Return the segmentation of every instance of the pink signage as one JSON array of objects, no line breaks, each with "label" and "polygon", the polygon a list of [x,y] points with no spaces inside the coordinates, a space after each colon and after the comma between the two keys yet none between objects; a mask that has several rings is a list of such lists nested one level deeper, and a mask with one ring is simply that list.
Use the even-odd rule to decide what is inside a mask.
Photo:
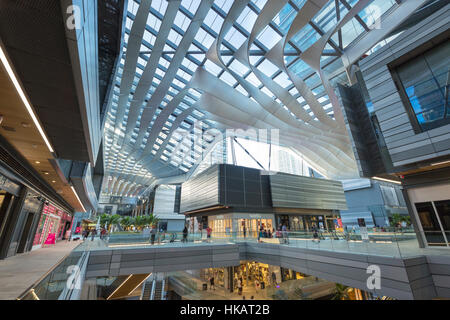
[{"label": "pink signage", "polygon": [[52,233],[50,233],[47,238],[47,239],[44,244],[56,244],[56,234]]}]

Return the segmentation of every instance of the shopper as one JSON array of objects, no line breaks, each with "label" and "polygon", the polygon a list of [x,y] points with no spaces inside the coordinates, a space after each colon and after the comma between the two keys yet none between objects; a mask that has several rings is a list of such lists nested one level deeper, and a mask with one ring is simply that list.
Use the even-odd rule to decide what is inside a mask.
[{"label": "shopper", "polygon": [[157,228],[154,226],[153,226],[150,233],[151,233],[151,242],[152,246],[154,244],[157,231]]},{"label": "shopper", "polygon": [[102,228],[101,232],[101,236],[100,236],[102,240],[105,240],[107,232],[105,228]]},{"label": "shopper", "polygon": [[92,232],[92,236],[91,241],[94,241],[94,239],[97,234],[97,230],[95,229],[93,229]]},{"label": "shopper", "polygon": [[209,242],[211,237],[212,231],[212,229],[209,225],[206,230],[207,232],[207,238]]},{"label": "shopper", "polygon": [[243,292],[242,288],[242,284],[243,284],[242,278],[239,278],[238,281],[237,285],[238,287],[238,294],[241,295],[242,295],[242,290]]},{"label": "shopper", "polygon": [[215,283],[214,276],[211,276],[210,281],[210,290],[214,290],[213,289],[215,290]]},{"label": "shopper", "polygon": [[243,233],[245,239],[246,237],[246,228],[244,224],[243,229]]},{"label": "shopper", "polygon": [[187,242],[188,230],[187,226],[185,226],[183,230],[183,242]]},{"label": "shopper", "polygon": [[314,225],[313,230],[313,241],[316,242],[320,242],[320,240],[317,229]]}]

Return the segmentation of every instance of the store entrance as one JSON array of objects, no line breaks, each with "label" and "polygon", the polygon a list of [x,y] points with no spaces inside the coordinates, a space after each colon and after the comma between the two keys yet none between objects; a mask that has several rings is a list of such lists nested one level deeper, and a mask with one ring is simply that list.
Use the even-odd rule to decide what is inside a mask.
[{"label": "store entrance", "polygon": [[273,227],[273,223],[272,219],[238,219],[238,237],[242,237],[257,238],[260,230],[272,231]]}]

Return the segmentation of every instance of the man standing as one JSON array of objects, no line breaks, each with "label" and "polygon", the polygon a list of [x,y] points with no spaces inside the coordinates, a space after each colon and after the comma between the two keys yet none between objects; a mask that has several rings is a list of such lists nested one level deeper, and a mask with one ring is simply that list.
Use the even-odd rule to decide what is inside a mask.
[{"label": "man standing", "polygon": [[156,226],[153,226],[151,230],[151,244],[153,245],[155,241],[156,233],[157,231]]}]

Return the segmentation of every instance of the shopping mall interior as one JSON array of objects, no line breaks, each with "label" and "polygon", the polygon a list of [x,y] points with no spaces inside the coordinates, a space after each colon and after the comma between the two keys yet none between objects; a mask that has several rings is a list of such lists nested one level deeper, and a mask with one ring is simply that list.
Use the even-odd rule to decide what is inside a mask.
[{"label": "shopping mall interior", "polygon": [[0,300],[442,300],[450,299],[450,1],[439,0],[0,0]]}]

